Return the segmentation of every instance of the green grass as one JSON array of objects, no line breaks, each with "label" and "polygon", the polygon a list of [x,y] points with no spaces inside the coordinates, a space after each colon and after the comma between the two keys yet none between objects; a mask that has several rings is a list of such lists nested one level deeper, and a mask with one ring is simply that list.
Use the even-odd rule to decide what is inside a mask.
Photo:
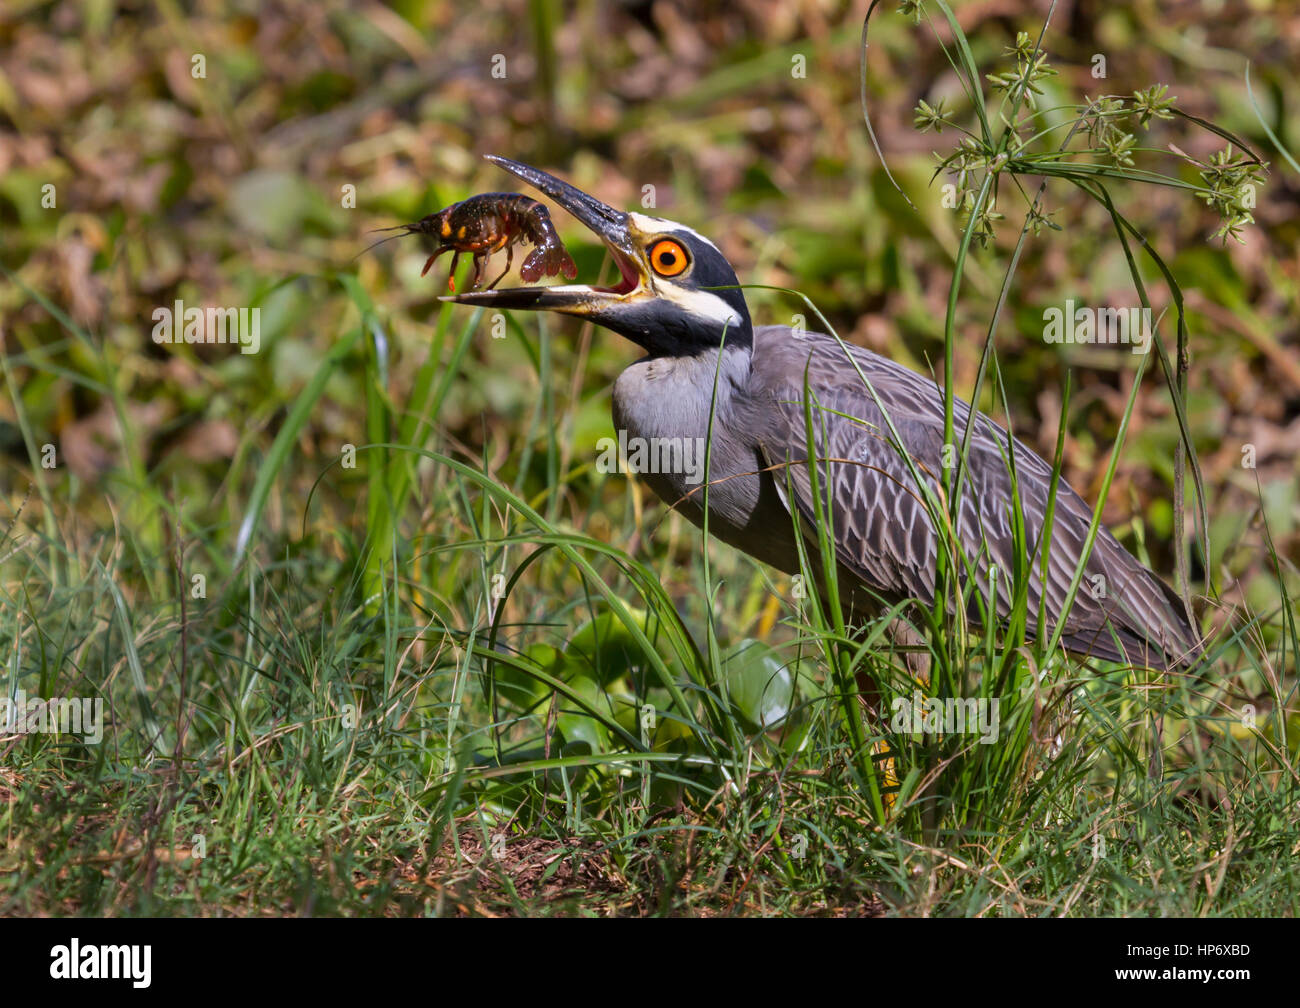
[{"label": "green grass", "polygon": [[[191,598],[188,557],[218,554],[231,530],[197,528],[168,503],[161,518],[184,537],[152,556],[134,528],[92,537],[12,527],[5,541],[6,562],[25,590],[5,598],[6,626],[15,628],[8,677],[39,696],[102,695],[113,714],[102,746],[44,734],[8,738],[5,763],[5,911],[12,913],[534,913],[1273,914],[1295,905],[1296,725],[1282,722],[1293,687],[1269,677],[1278,660],[1243,637],[1215,648],[1206,668],[1156,681],[1119,669],[1100,675],[1056,665],[1043,681],[992,637],[942,627],[958,662],[934,646],[937,689],[1003,699],[998,744],[922,736],[859,720],[847,672],[868,667],[891,698],[916,688],[876,633],[863,641],[753,563],[714,547],[709,577],[693,545],[666,588],[657,570],[545,513],[558,494],[586,495],[593,475],[577,466],[528,500],[524,470],[512,485],[446,455],[392,443],[357,447],[357,477],[370,486],[410,458],[414,493],[379,529],[439,518],[429,532],[384,541],[396,565],[373,567],[372,532],[311,527],[311,501],[277,501],[276,450],[248,477],[252,514],[266,485],[273,505],[305,522],[308,532],[256,533],[245,563],[202,599]],[[736,629],[771,599],[782,617],[747,661],[735,655]],[[1242,725],[1236,697],[1254,695],[1258,679],[1278,691],[1257,732]],[[556,418],[541,416],[526,438],[539,455],[560,456]],[[134,564],[166,587],[162,596],[120,590]],[[885,739],[901,783],[891,788],[872,745]],[[1253,630],[1284,629],[1277,613],[1263,615]],[[326,493],[341,473],[330,466],[316,489]],[[764,695],[781,722],[764,730]],[[772,689],[784,667],[794,693]]]},{"label": "green grass", "polygon": [[[5,907],[9,913],[560,913],[815,913],[887,909],[910,914],[1264,914],[1288,912],[1296,902],[1295,754],[1276,745],[1284,726],[1266,716],[1260,733],[1242,728],[1233,695],[1266,669],[1243,648],[1236,671],[1174,678],[1153,688],[1134,675],[1059,673],[1041,687],[1017,673],[997,746],[914,739],[885,725],[866,729],[888,741],[903,778],[893,813],[882,818],[812,627],[778,628],[772,648],[798,675],[797,703],[780,729],[764,733],[739,709],[726,709],[708,663],[683,639],[659,650],[635,639],[642,621],[606,621],[604,637],[573,628],[638,601],[650,612],[667,601],[616,549],[527,520],[514,529],[518,543],[554,545],[523,574],[516,592],[501,600],[504,649],[494,653],[481,572],[498,568],[504,536],[442,544],[384,588],[376,616],[361,598],[359,564],[350,591],[323,591],[315,551],[249,569],[248,589],[221,611],[176,597],[119,608],[120,544],[88,542],[85,554],[59,553],[77,586],[54,589],[40,560],[22,561],[31,596],[19,606],[22,647],[10,669],[30,669],[44,696],[97,694],[111,700],[112,725],[101,747],[44,735],[6,742]],[[473,528],[487,499],[511,493],[440,467],[432,499]],[[971,679],[997,691],[986,648],[977,641],[966,658]],[[1149,777],[1153,723],[1163,726],[1163,775]],[[636,731],[643,700],[658,707],[654,735]],[[146,701],[162,730],[156,746],[137,711]],[[580,883],[586,870],[605,880],[594,892]],[[888,682],[879,653],[861,657]],[[1054,759],[1046,751],[1057,730],[1065,741]],[[143,691],[127,671],[147,668]],[[206,857],[185,860],[199,842]]]}]

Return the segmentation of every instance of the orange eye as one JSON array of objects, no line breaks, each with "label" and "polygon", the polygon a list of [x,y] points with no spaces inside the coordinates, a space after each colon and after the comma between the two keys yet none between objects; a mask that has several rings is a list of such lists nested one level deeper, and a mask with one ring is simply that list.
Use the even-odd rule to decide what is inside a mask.
[{"label": "orange eye", "polygon": [[665,239],[656,243],[650,251],[650,263],[657,274],[666,277],[674,277],[683,273],[689,264],[689,259],[686,251],[682,245],[675,240]]}]

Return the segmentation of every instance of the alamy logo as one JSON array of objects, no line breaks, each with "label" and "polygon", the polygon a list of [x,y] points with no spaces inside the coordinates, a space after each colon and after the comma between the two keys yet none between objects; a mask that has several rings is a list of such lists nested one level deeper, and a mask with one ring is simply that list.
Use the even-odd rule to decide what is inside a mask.
[{"label": "alamy logo", "polygon": [[596,461],[596,470],[602,473],[627,472],[638,474],[683,474],[687,484],[698,485],[703,481],[706,455],[705,439],[701,437],[691,438],[676,437],[670,438],[655,437],[647,439],[635,436],[629,437],[627,431],[619,429],[617,442],[614,438],[601,438],[597,443],[599,455]]},{"label": "alamy logo", "polygon": [[78,734],[86,744],[97,744],[103,739],[103,698],[56,698],[47,700],[39,697],[28,697],[24,689],[18,689],[13,697],[0,696],[0,732],[22,734]]},{"label": "alamy logo", "polygon": [[1066,299],[1064,307],[1050,306],[1044,310],[1044,339],[1047,344],[1130,345],[1132,354],[1145,354],[1150,350],[1152,330],[1150,309],[1133,307],[1124,308],[1077,306],[1073,299]]},{"label": "alamy logo", "polygon": [[55,979],[131,979],[133,987],[140,989],[147,988],[151,985],[151,945],[82,945],[74,938],[69,945],[56,945],[51,948],[50,976]]},{"label": "alamy logo", "polygon": [[901,734],[955,735],[960,734],[978,735],[980,744],[991,744],[997,739],[1000,723],[1000,700],[992,699],[952,697],[948,698],[924,697],[918,689],[911,698],[897,697],[892,700],[893,715],[890,728]]},{"label": "alamy logo", "polygon": [[162,306],[154,309],[151,317],[155,324],[152,331],[152,340],[158,344],[184,343],[189,344],[239,344],[241,353],[254,354],[260,350],[260,308],[185,307],[183,301],[177,300],[172,307]]}]

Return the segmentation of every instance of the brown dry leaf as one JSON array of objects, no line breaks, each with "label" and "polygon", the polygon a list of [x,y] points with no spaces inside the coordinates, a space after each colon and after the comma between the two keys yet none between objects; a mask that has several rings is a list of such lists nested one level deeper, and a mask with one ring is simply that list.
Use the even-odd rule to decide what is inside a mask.
[{"label": "brown dry leaf", "polygon": [[[105,402],[89,415],[64,427],[60,435],[60,444],[64,461],[78,478],[88,482],[97,481],[101,476],[121,463],[120,429],[111,404]],[[141,454],[147,454],[148,443],[152,440],[152,433],[166,416],[169,406],[161,402],[128,405],[133,432],[145,441]]]},{"label": "brown dry leaf", "polygon": [[95,327],[102,321],[104,307],[103,284],[91,272],[96,251],[79,235],[67,239],[60,244],[57,252],[60,274],[60,283],[69,300],[72,318],[83,326]]},{"label": "brown dry leaf", "polygon": [[186,428],[182,436],[171,449],[171,453],[177,454],[194,464],[204,464],[233,458],[239,446],[239,436],[233,424],[223,419],[201,421]]}]

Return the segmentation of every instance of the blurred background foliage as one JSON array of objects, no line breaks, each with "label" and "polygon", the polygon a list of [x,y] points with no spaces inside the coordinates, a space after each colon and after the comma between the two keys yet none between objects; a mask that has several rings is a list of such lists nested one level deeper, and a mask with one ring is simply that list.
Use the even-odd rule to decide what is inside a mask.
[{"label": "blurred background foliage", "polygon": [[[373,226],[411,220],[474,192],[512,186],[478,155],[495,152],[554,169],[616,206],[638,206],[652,185],[656,212],[692,224],[719,242],[745,282],[796,288],[809,295],[848,339],[934,373],[958,218],[941,205],[932,152],[950,141],[911,129],[915,102],[960,95],[939,46],[886,4],[874,20],[868,91],[882,144],[916,211],[889,186],[866,139],[857,99],[861,3],[742,0],[732,3],[192,3],[13,3],[0,22],[0,260],[23,281],[0,287],[6,354],[38,440],[56,439],[68,468],[68,501],[93,529],[109,520],[108,500],[133,490],[126,457],[134,453],[150,484],[191,502],[205,525],[237,522],[244,506],[242,476],[355,311],[331,274],[353,269],[393,327],[393,399],[427,350],[440,279],[418,277],[421,250],[398,242],[350,263]],[[1247,137],[1274,167],[1244,245],[1209,242],[1215,219],[1180,192],[1150,189],[1116,198],[1182,278],[1193,314],[1190,410],[1208,481],[1216,573],[1227,596],[1273,574],[1258,565],[1261,507],[1282,555],[1296,561],[1300,390],[1297,305],[1300,180],[1275,156],[1245,95],[1245,53],[1252,59],[1255,93],[1270,127],[1292,149],[1300,138],[1295,82],[1300,23],[1287,5],[1260,0],[1114,3],[1062,2],[1045,45],[1060,73],[1046,101],[1168,84],[1181,107]],[[1066,442],[1067,477],[1086,497],[1099,480],[1133,369],[1126,353],[1044,345],[1041,309],[1070,297],[1089,304],[1136,304],[1120,253],[1099,208],[1058,184],[1046,200],[1062,228],[1029,244],[998,340],[1016,431],[1047,456],[1055,444],[1061,371],[1074,364],[1077,383]],[[495,443],[494,468],[519,456],[512,442],[539,391],[527,351],[514,340],[474,339],[436,422],[449,440],[472,452]],[[1170,571],[1172,415],[1165,396],[1142,396],[1105,519],[1124,536],[1139,521],[1157,567]],[[560,323],[551,351],[580,405],[567,432],[574,454],[588,455],[609,427],[604,390],[633,349]],[[180,299],[187,304],[262,306],[262,353],[244,356],[220,347],[160,347],[150,341],[152,310]],[[359,382],[339,371],[295,447],[294,478],[311,481],[344,442],[364,443]],[[987,1],[954,5],[982,68],[996,62],[1019,28],[1036,29],[1048,4]],[[974,257],[962,309],[969,353],[958,355],[959,389],[970,389],[984,327],[1016,227],[1006,227],[994,251]],[[10,514],[30,482],[12,403],[0,404]],[[1172,143],[1203,160],[1223,144],[1183,122],[1156,124],[1153,147]],[[340,473],[310,520],[337,527],[352,513],[358,490]],[[97,355],[71,337],[23,287],[42,293],[93,335]],[[758,290],[751,294],[757,321],[788,322],[801,306]],[[583,230],[558,220],[589,278],[603,258]],[[104,387],[118,390],[138,443],[124,447]],[[600,531],[599,502],[573,500],[589,528]],[[1258,470],[1241,467],[1242,444],[1256,445]],[[1107,79],[1091,77],[1094,53],[1106,55]],[[45,184],[56,185],[57,209],[41,207]],[[300,514],[269,516],[287,535]],[[356,187],[356,209],[343,208],[344,186]],[[1153,284],[1158,312],[1168,295]]]},{"label": "blurred background foliage", "polygon": [[[0,405],[0,585],[11,602],[32,592],[22,530],[62,543],[70,586],[102,556],[134,613],[145,677],[158,702],[185,700],[168,669],[187,654],[215,696],[236,653],[272,679],[265,710],[275,726],[294,675],[316,685],[312,644],[390,670],[411,656],[439,670],[435,698],[453,697],[446,752],[421,751],[435,776],[449,766],[462,671],[448,638],[419,634],[431,611],[460,635],[484,623],[483,593],[500,557],[453,551],[504,524],[491,505],[427,459],[413,468],[414,502],[399,513],[403,623],[389,622],[382,661],[356,643],[339,612],[355,611],[358,561],[375,526],[372,476],[338,465],[342,445],[389,441],[420,420],[434,432],[413,442],[463,459],[540,507],[551,521],[611,543],[652,566],[696,625],[715,615],[727,645],[772,632],[772,604],[789,582],[721,549],[714,570],[727,582],[712,604],[700,594],[699,537],[633,481],[594,472],[598,438],[610,435],[609,386],[636,348],[570,320],[512,319],[503,340],[466,309],[440,306],[446,266],[419,277],[425,254],[412,239],[364,253],[374,228],[413,220],[474,193],[516,187],[480,155],[496,153],[552,170],[607,202],[683,221],[717,241],[745,283],[796,289],[810,297],[844,337],[942,380],[943,319],[960,226],[931,174],[955,138],[913,129],[917,101],[964,106],[957,78],[936,40],[886,3],[875,14],[866,70],[873,125],[907,200],[890,183],[866,135],[858,98],[863,0],[359,2],[8,1],[0,12],[0,330],[6,370]],[[1115,201],[1179,275],[1192,319],[1189,415],[1206,479],[1218,625],[1237,604],[1266,617],[1275,644],[1280,577],[1300,591],[1300,177],[1279,156],[1245,94],[1246,58],[1262,118],[1284,146],[1300,152],[1300,13],[1272,0],[1064,0],[1043,43],[1056,70],[1043,105],[1168,84],[1180,107],[1244,137],[1272,167],[1243,243],[1211,241],[1219,219],[1183,191],[1115,186]],[[1071,298],[1093,306],[1137,304],[1110,222],[1095,202],[1057,183],[1045,195],[1056,225],[1028,243],[996,340],[1010,418],[990,395],[981,403],[1047,458],[1055,449],[1064,372],[1073,368],[1064,475],[1094,501],[1136,371],[1128,351],[1046,345],[1042,310]],[[1103,518],[1125,543],[1171,581],[1175,418],[1155,367],[1148,370]],[[186,569],[238,590],[237,535],[266,468],[275,476],[250,553],[282,594],[230,631],[186,642],[170,560],[182,535]],[[971,389],[985,332],[1025,206],[1008,191],[997,208],[1008,218],[992,245],[970,256],[959,309],[958,394]],[[153,343],[153,310],[180,300],[187,305],[261,307],[261,351]],[[973,0],[952,4],[982,69],[1000,68],[1019,29],[1038,35],[1047,1]],[[507,624],[570,627],[593,617],[571,570],[533,567],[530,591],[511,598]],[[1152,124],[1149,145],[1206,160],[1222,139],[1180,120]],[[588,234],[558,211],[555,218],[586,282],[613,269]],[[755,322],[792,324],[804,305],[776,291],[749,292]],[[301,424],[290,412],[319,373],[326,384]],[[615,679],[598,669],[578,679],[596,701]],[[1195,182],[1195,167],[1168,153],[1160,167]],[[58,468],[38,473],[40,445],[57,445]],[[102,665],[84,672],[121,669],[121,653],[103,643]],[[1157,315],[1169,294],[1144,264]],[[1247,699],[1266,692],[1249,669],[1239,684]],[[286,430],[292,441],[271,468],[273,440]],[[749,698],[751,722],[765,724],[762,695]],[[590,723],[573,718],[560,734],[579,739]],[[1095,54],[1106,56],[1106,80],[1092,77]]]}]

